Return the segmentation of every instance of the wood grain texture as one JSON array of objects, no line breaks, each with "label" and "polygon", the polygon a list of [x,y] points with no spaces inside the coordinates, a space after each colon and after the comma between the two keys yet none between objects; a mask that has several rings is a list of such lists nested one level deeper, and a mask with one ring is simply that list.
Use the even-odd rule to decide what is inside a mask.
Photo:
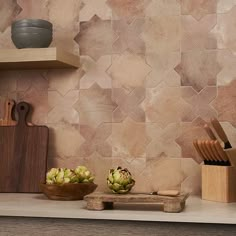
[{"label": "wood grain texture", "polygon": [[81,200],[83,199],[85,195],[92,193],[97,187],[97,185],[93,183],[67,183],[62,185],[50,184],[40,184],[42,192],[50,199],[53,200],[69,200],[67,201],[74,200]]},{"label": "wood grain texture", "polygon": [[226,154],[229,161],[232,167],[233,165],[236,169],[236,148],[232,148],[230,149],[225,149],[224,152]]},{"label": "wood grain texture", "polygon": [[4,118],[0,120],[0,126],[13,126],[17,124],[17,122],[16,121],[12,119],[12,115],[13,109],[15,105],[15,101],[11,99],[6,99],[5,104]]},{"label": "wood grain texture", "polygon": [[217,166],[203,165],[202,168],[202,199],[207,200],[221,202],[235,202],[236,200],[236,187],[235,183],[236,175],[236,170],[234,167],[230,166]]},{"label": "wood grain texture", "polygon": [[17,111],[19,115],[19,119],[16,126],[10,126],[0,127],[0,171],[1,175],[0,182],[0,192],[40,192],[39,183],[45,181],[47,157],[48,137],[48,128],[45,126],[27,126],[26,121],[27,115],[29,111],[29,104],[22,102],[17,105]]},{"label": "wood grain texture", "polygon": [[113,208],[113,203],[154,203],[163,204],[163,208],[164,212],[171,212],[175,213],[180,212],[184,209],[185,205],[185,202],[188,197],[188,194],[181,194],[178,196],[163,196],[159,195],[141,194],[131,194],[133,193],[125,194],[116,194],[102,193],[96,192],[91,194],[84,197],[84,200],[88,201],[87,202],[87,209],[92,210],[100,210],[109,209]]},{"label": "wood grain texture", "polygon": [[86,220],[64,219],[32,218],[22,217],[0,217],[0,236],[65,236],[77,236],[75,235],[92,236],[96,235],[99,236],[143,236],[147,235],[152,236],[208,236],[235,236],[236,229],[236,225],[206,224],[178,223],[145,222],[135,221],[120,221],[98,220]]},{"label": "wood grain texture", "polygon": [[0,49],[0,69],[4,70],[5,69],[37,69],[58,68],[78,68],[80,64],[80,58],[77,56],[67,52],[59,48],[29,48],[25,49]]},{"label": "wood grain texture", "polygon": [[225,132],[222,127],[219,121],[215,118],[213,118],[212,120],[211,118],[211,123],[215,130],[218,135],[223,142],[224,142],[225,146],[224,148],[226,149],[228,148],[232,148],[232,147]]}]

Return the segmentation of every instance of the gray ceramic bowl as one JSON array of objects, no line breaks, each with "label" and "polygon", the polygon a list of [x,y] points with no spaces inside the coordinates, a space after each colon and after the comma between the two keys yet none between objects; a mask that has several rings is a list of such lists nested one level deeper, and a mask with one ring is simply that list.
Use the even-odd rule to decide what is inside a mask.
[{"label": "gray ceramic bowl", "polygon": [[12,36],[11,37],[14,44],[18,49],[25,48],[45,48],[49,46],[52,40],[52,34],[50,33],[15,33],[17,34],[12,34]]},{"label": "gray ceramic bowl", "polygon": [[46,33],[47,34],[52,34],[52,30],[44,28],[32,27],[23,27],[19,28],[15,28],[11,30],[11,32],[13,35],[19,33],[37,33],[42,34],[40,33],[44,34]]},{"label": "gray ceramic bowl", "polygon": [[51,29],[52,31],[52,23],[51,23],[48,21],[40,19],[21,19],[23,20],[18,20],[13,22],[11,28],[12,26],[12,30],[13,28],[24,27],[35,27]]}]

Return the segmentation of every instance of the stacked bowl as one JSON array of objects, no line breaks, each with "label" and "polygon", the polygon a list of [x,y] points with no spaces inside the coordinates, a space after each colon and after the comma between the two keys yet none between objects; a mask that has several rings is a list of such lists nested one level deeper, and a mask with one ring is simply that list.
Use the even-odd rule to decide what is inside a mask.
[{"label": "stacked bowl", "polygon": [[20,49],[21,48],[45,48],[49,46],[52,41],[52,24],[49,22],[45,20],[39,19],[21,19],[23,20],[18,20],[12,23],[11,28],[11,38],[15,46]]}]

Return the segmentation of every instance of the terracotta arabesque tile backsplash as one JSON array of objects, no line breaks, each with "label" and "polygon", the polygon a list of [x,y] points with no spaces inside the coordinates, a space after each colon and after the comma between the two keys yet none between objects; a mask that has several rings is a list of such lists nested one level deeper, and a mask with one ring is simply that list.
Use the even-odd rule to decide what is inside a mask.
[{"label": "terracotta arabesque tile backsplash", "polygon": [[12,98],[18,101],[25,100],[33,105],[32,122],[36,124],[46,124],[50,129],[50,137],[48,157],[48,167],[74,167],[78,165],[86,165],[95,175],[100,190],[106,189],[106,178],[109,168],[120,165],[129,169],[136,180],[134,191],[148,192],[166,188],[186,190],[198,195],[201,190],[200,165],[202,161],[191,144],[194,138],[208,138],[202,126],[212,117],[217,117],[222,123],[232,144],[236,146],[236,102],[235,98],[236,82],[236,31],[235,27],[236,17],[236,2],[231,0],[74,0],[41,0],[37,1],[27,0],[0,0],[0,48],[14,48],[11,39],[11,22],[16,19],[29,18],[41,18],[51,21],[54,26],[54,37],[51,46],[61,46],[81,57],[81,67],[77,70],[0,71],[0,117],[4,117],[2,110],[5,98]]}]

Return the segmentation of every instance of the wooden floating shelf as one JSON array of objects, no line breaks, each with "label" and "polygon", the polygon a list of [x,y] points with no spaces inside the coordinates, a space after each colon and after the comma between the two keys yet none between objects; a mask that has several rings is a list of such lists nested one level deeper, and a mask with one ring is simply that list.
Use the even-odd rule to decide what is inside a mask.
[{"label": "wooden floating shelf", "polygon": [[80,58],[77,56],[63,50],[59,48],[28,48],[26,49],[0,49],[0,70],[28,69],[48,69],[79,68],[80,62]]}]

